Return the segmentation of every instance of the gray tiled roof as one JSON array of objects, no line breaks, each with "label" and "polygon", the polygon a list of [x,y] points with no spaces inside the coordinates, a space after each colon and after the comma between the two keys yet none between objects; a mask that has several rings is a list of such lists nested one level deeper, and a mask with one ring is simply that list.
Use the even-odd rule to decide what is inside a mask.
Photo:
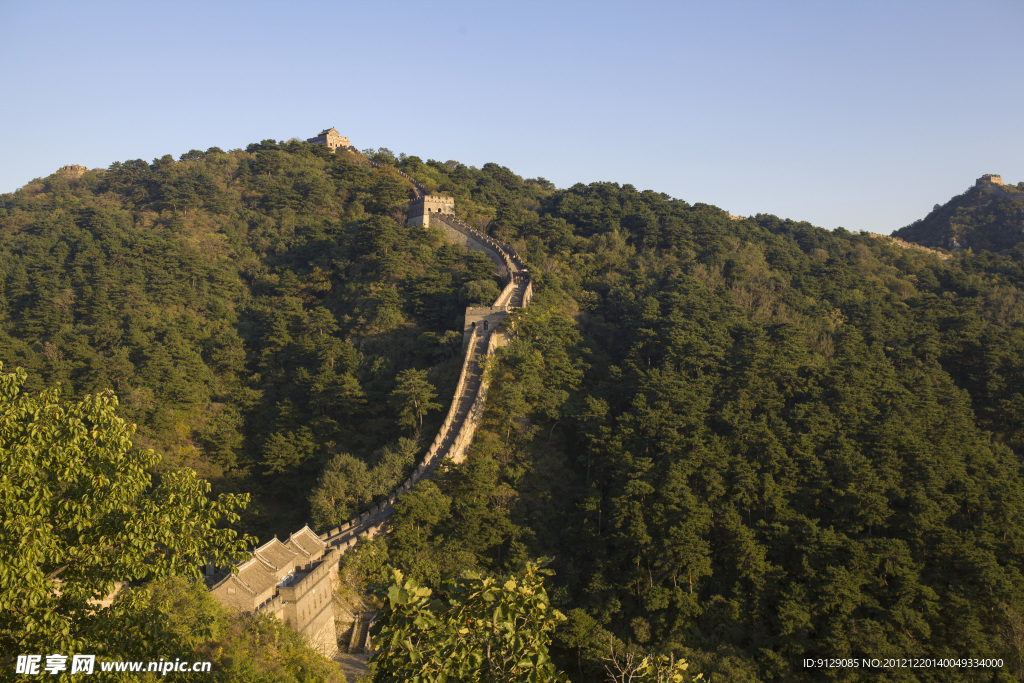
[{"label": "gray tiled roof", "polygon": [[279,583],[276,572],[258,558],[254,558],[240,565],[237,575],[238,579],[251,588],[254,593],[258,595],[270,590]]},{"label": "gray tiled roof", "polygon": [[275,538],[261,546],[254,551],[254,556],[258,558],[267,564],[274,570],[277,575],[279,580],[293,570],[296,563],[297,553],[293,550],[288,548],[278,539]]},{"label": "gray tiled roof", "polygon": [[307,525],[298,531],[290,535],[289,539],[285,544],[286,547],[301,554],[310,559],[316,559],[320,557],[327,546]]}]

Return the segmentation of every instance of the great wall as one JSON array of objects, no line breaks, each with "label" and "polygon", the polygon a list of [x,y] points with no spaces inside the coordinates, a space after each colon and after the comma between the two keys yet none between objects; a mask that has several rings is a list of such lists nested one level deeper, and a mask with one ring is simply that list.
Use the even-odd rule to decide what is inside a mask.
[{"label": "great wall", "polygon": [[[250,560],[216,573],[208,566],[207,586],[222,603],[242,612],[272,615],[303,635],[326,657],[339,655],[337,621],[349,624],[344,641],[350,654],[371,652],[369,627],[374,615],[358,598],[349,606],[334,598],[340,559],[363,539],[371,539],[382,533],[398,499],[423,480],[430,478],[445,459],[457,464],[463,462],[483,414],[489,384],[481,371],[481,360],[509,341],[509,333],[500,325],[512,309],[529,305],[532,297],[531,277],[515,250],[454,217],[454,199],[444,195],[432,195],[412,177],[398,169],[362,154],[332,127],[306,142],[325,146],[332,152],[351,153],[360,162],[378,170],[385,167],[410,183],[414,197],[410,202],[406,227],[440,227],[451,241],[486,254],[495,264],[496,272],[506,283],[491,307],[468,307],[465,314],[462,368],[451,404],[441,428],[413,473],[386,499],[340,526],[318,536],[308,526],[292,534],[285,543],[276,538],[255,549]],[[977,179],[974,190],[1023,203],[1024,183],[1006,186],[998,174],[986,174]],[[948,261],[952,254],[906,241],[892,235],[866,233],[902,248],[928,252]],[[58,174],[77,179],[87,171],[85,166],[71,165],[58,168]],[[119,584],[98,606],[109,605],[124,584]],[[355,666],[358,675],[366,666]],[[730,219],[743,220],[730,214]]]},{"label": "great wall", "polygon": [[[369,627],[372,613],[338,603],[333,597],[340,559],[362,539],[372,539],[383,531],[397,500],[420,482],[433,476],[441,462],[462,463],[483,415],[489,385],[479,362],[509,341],[510,332],[501,325],[512,309],[528,306],[532,298],[532,278],[515,250],[455,218],[453,198],[428,194],[423,186],[398,169],[393,169],[411,184],[414,197],[410,204],[407,226],[440,227],[450,240],[487,255],[495,265],[496,273],[506,284],[491,307],[467,307],[463,335],[463,363],[452,400],[443,424],[415,470],[390,496],[341,526],[318,536],[306,526],[284,542],[274,539],[255,549],[252,557],[232,570],[224,567],[217,573],[208,568],[207,583],[211,592],[224,604],[242,612],[273,615],[306,636],[310,643],[328,657],[338,653],[338,634],[335,623],[336,611],[341,613],[340,621],[352,623],[346,640],[349,652],[370,652]],[[364,157],[331,127],[309,142],[353,153],[376,169],[386,165]]]}]

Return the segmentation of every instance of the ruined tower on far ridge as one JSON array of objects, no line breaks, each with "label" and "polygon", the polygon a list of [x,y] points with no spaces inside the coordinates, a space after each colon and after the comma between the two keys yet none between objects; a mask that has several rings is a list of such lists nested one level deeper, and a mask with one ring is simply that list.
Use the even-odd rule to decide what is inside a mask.
[{"label": "ruined tower on far ridge", "polygon": [[72,178],[79,178],[88,170],[85,166],[79,165],[67,165],[59,168],[55,173]]},{"label": "ruined tower on far ridge", "polygon": [[976,185],[982,185],[988,183],[996,185],[1004,185],[1003,181],[1000,175],[994,174],[985,174],[976,180]]},{"label": "ruined tower on far ridge", "polygon": [[330,151],[334,152],[339,148],[348,148],[350,144],[349,138],[341,136],[339,132],[333,127],[322,131],[319,135],[313,138],[307,139],[310,143],[327,146]]}]

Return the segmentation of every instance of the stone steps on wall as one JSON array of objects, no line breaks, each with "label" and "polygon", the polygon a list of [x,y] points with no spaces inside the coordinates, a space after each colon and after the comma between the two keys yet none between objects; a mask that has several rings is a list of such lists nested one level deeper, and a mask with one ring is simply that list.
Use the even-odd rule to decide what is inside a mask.
[{"label": "stone steps on wall", "polygon": [[372,642],[370,630],[377,617],[376,612],[359,612],[347,633],[347,637],[343,638],[341,642],[347,642],[347,652],[350,654],[368,654],[372,653]]},{"label": "stone steps on wall", "polygon": [[355,654],[358,641],[358,635],[362,621],[362,614],[356,614],[356,618],[351,627],[349,633],[347,652]]}]

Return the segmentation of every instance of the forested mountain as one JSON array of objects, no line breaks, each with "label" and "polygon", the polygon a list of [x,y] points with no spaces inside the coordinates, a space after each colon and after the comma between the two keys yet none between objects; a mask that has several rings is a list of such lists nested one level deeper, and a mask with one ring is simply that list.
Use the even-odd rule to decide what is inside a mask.
[{"label": "forested mountain", "polygon": [[391,564],[426,585],[462,568],[507,574],[526,559],[554,555],[548,591],[569,620],[555,631],[554,656],[574,681],[602,680],[611,637],[649,652],[671,651],[717,681],[868,679],[869,671],[807,669],[804,657],[999,657],[1002,670],[886,670],[892,680],[1016,680],[1024,675],[1024,261],[1018,251],[984,252],[985,227],[978,223],[973,249],[944,257],[863,233],[834,232],[764,214],[737,221],[718,208],[609,182],[558,190],[542,178],[526,180],[493,163],[479,169],[378,152],[386,167],[372,170],[362,157],[297,142],[265,142],[241,151],[189,152],[179,160],[129,161],[71,180],[55,174],[0,199],[0,360],[75,394],[112,387],[147,444],[200,471],[222,489],[254,492],[261,502],[247,530],[286,533],[309,517],[309,492],[337,484],[339,515],[367,503],[412,463],[414,430],[399,425],[399,375],[422,371],[444,403],[450,398],[460,350],[461,306],[494,298],[490,263],[445,243],[440,233],[400,227],[410,186],[389,167],[397,166],[428,188],[454,194],[458,216],[514,246],[533,274],[534,304],[513,315],[516,338],[492,363],[487,419],[467,461],[399,500],[389,535],[354,554],[352,567],[368,580],[384,579]]},{"label": "forested mountain", "polygon": [[1015,185],[1004,185],[1000,176],[986,174],[964,193],[953,198],[945,204],[938,205],[924,218],[895,232],[897,237],[931,247],[939,247],[952,250],[971,249],[975,250],[1004,251],[1012,249],[1024,241],[1024,181]]},{"label": "forested mountain", "polygon": [[[175,160],[129,161],[72,180],[58,173],[0,198],[0,362],[28,369],[32,389],[61,384],[73,395],[112,389],[122,400],[123,417],[138,424],[137,443],[161,451],[168,466],[189,465],[224,489],[256,493],[248,524],[261,536],[295,529],[308,519],[307,495],[326,461],[382,462],[377,474],[399,480],[415,455],[401,438],[415,435],[395,422],[402,408],[391,396],[405,370],[451,393],[459,370],[462,312],[467,303],[489,304],[497,290],[490,260],[445,242],[438,232],[402,228],[411,185],[390,168],[372,170],[364,158],[307,144],[266,141],[244,151],[192,151]],[[338,511],[370,498],[364,489]],[[380,481],[373,491],[388,492],[395,481]]]}]

